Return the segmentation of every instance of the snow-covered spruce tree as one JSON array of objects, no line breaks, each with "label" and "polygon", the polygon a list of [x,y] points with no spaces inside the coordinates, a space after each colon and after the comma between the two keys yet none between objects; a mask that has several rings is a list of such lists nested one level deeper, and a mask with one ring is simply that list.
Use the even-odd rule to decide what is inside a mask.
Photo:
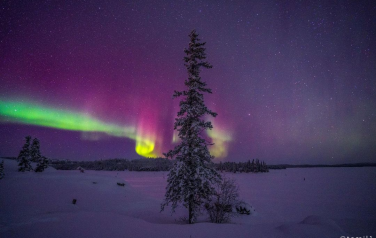
[{"label": "snow-covered spruce tree", "polygon": [[19,153],[18,158],[17,156],[17,161],[20,162],[22,158],[22,157],[26,157],[29,158],[30,156],[30,146],[31,136],[26,136],[25,139],[25,143]]},{"label": "snow-covered spruce tree", "polygon": [[32,168],[30,162],[30,148],[29,150],[31,138],[30,136],[26,136],[25,139],[26,141],[24,145],[21,150],[17,159],[19,163],[18,165],[19,167],[18,171],[23,172],[28,171],[32,171]]},{"label": "snow-covered spruce tree", "polygon": [[40,143],[38,139],[36,138],[34,138],[32,142],[30,153],[31,158],[31,162],[39,162],[39,161],[41,158],[40,147]]},{"label": "snow-covered spruce tree", "polygon": [[186,57],[184,57],[185,65],[188,72],[188,80],[185,80],[185,85],[187,89],[183,91],[175,91],[173,96],[174,98],[182,96],[184,97],[180,102],[180,109],[175,120],[174,129],[178,131],[178,134],[181,141],[175,148],[164,155],[168,158],[176,158],[168,175],[165,199],[161,206],[162,212],[167,205],[171,204],[173,213],[180,202],[181,204],[188,209],[188,220],[189,224],[194,223],[204,203],[215,191],[215,185],[221,182],[221,177],[212,165],[212,157],[209,152],[207,146],[210,145],[200,134],[205,130],[213,128],[211,122],[204,120],[204,116],[208,114],[214,117],[218,114],[205,107],[203,93],[212,93],[211,89],[206,87],[206,83],[201,80],[200,73],[200,68],[213,68],[208,62],[204,61],[206,57],[204,46],[205,42],[201,43],[195,30],[189,34],[190,39],[189,48],[185,49]]},{"label": "snow-covered spruce tree", "polygon": [[4,170],[4,162],[3,160],[0,164],[0,179],[4,178],[5,175]]},{"label": "snow-covered spruce tree", "polygon": [[47,167],[48,169],[49,163],[49,159],[44,156],[41,156],[38,162],[37,166],[35,170],[35,172],[43,172]]}]

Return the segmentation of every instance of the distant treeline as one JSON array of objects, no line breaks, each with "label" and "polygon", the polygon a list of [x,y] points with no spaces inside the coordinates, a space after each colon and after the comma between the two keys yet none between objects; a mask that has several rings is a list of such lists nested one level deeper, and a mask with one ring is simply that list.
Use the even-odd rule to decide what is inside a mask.
[{"label": "distant treeline", "polygon": [[172,163],[169,159],[161,158],[151,159],[143,158],[141,159],[130,160],[126,159],[113,159],[90,161],[70,161],[60,160],[52,161],[51,166],[59,170],[74,170],[80,168],[87,170],[97,170],[118,171],[122,171],[126,170],[133,171],[168,171],[171,167]]},{"label": "distant treeline", "polygon": [[252,160],[252,163],[249,159],[247,162],[226,162],[222,163],[221,161],[218,165],[218,163],[215,164],[216,169],[221,171],[237,173],[235,172],[243,172],[247,173],[252,172],[252,173],[265,172],[269,172],[268,166],[267,166],[265,162],[257,160]]},{"label": "distant treeline", "polygon": [[344,164],[338,164],[326,165],[322,164],[310,165],[309,164],[297,165],[284,164],[278,165],[269,165],[268,168],[271,169],[277,169],[296,168],[307,168],[326,167],[376,167],[376,163],[348,163]]},{"label": "distant treeline", "polygon": [[[111,159],[91,161],[81,161],[59,160],[51,160],[50,165],[56,169],[61,170],[75,170],[79,168],[87,170],[96,170],[119,171],[129,170],[130,171],[167,171],[171,168],[173,161],[165,158],[158,158],[154,159],[146,158],[136,159],[132,160],[115,158],[117,159]],[[325,165],[321,164],[317,165],[311,165],[307,164],[303,165],[292,165],[288,164],[272,165],[266,165],[266,163],[257,159],[252,161],[242,162],[226,162],[214,163],[214,167],[219,171],[232,172],[251,172],[255,173],[260,172],[268,172],[269,169],[305,168],[326,167],[376,167],[376,163],[364,163],[342,164]],[[15,157],[3,157],[1,158],[15,160]]]},{"label": "distant treeline", "polygon": [[[74,170],[80,168],[87,170],[97,170],[118,171],[122,171],[126,170],[133,171],[167,171],[171,168],[173,161],[165,158],[161,158],[151,159],[143,158],[141,159],[130,160],[126,159],[112,159],[92,161],[78,161],[56,160],[51,162],[51,166],[57,169],[62,170]],[[268,172],[268,167],[265,162],[260,162],[257,158],[256,160],[245,162],[226,162],[214,163],[213,166],[218,170],[228,172],[247,172],[245,173],[251,172],[255,173],[260,172]]]}]

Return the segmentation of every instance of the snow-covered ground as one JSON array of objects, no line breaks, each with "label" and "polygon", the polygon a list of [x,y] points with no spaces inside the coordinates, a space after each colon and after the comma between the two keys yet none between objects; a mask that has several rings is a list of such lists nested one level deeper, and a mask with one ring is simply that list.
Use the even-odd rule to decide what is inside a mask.
[{"label": "snow-covered ground", "polygon": [[[214,224],[207,222],[206,216],[202,215],[199,222],[193,225],[184,224],[180,219],[188,214],[183,207],[171,216],[169,209],[160,214],[160,204],[163,198],[167,172],[132,172],[86,171],[82,174],[78,171],[57,171],[51,168],[43,173],[17,172],[17,165],[15,161],[5,160],[5,178],[0,181],[0,237],[8,238],[13,237],[113,237],[154,237],[158,238],[181,237],[191,238],[208,237],[312,237],[371,236],[376,237],[376,168],[301,168],[282,170],[272,170],[268,173],[260,174],[226,174],[226,176],[234,178],[239,185],[242,198],[257,210],[250,216],[244,215],[238,216],[229,224]],[[124,187],[118,186],[117,182],[125,183]],[[72,199],[77,199],[77,204],[72,204]]]}]

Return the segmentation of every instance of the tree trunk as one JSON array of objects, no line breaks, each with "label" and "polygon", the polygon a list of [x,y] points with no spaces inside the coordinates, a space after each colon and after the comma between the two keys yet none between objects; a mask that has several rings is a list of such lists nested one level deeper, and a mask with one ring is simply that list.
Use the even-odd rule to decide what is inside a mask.
[{"label": "tree trunk", "polygon": [[189,205],[189,209],[188,207],[189,211],[189,222],[188,220],[189,224],[193,224],[193,213],[192,204],[192,200],[190,197]]}]

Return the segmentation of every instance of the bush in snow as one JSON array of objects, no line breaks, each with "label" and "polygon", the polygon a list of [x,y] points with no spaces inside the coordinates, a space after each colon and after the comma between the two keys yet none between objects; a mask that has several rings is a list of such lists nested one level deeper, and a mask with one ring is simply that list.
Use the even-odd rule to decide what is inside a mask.
[{"label": "bush in snow", "polygon": [[184,51],[186,55],[184,59],[188,74],[188,78],[185,82],[186,90],[182,91],[175,91],[174,98],[182,96],[184,97],[180,102],[180,109],[175,120],[174,129],[178,131],[181,142],[172,150],[164,155],[168,158],[175,158],[174,163],[168,175],[165,199],[161,206],[162,211],[166,205],[172,204],[172,210],[173,212],[180,202],[188,209],[188,223],[192,224],[196,219],[198,214],[201,209],[204,202],[212,195],[215,190],[214,185],[221,181],[221,176],[214,168],[212,161],[212,157],[209,152],[207,146],[210,145],[201,135],[203,131],[213,128],[211,122],[204,119],[204,115],[209,115],[214,117],[218,114],[208,109],[204,103],[203,93],[211,93],[211,89],[206,87],[206,83],[201,80],[200,73],[201,67],[206,68],[213,68],[208,62],[204,61],[206,57],[204,45],[206,43],[201,43],[195,30],[189,34],[190,39],[189,48]]},{"label": "bush in snow", "polygon": [[0,164],[0,179],[1,179],[5,176],[4,169],[4,162],[3,160]]},{"label": "bush in snow", "polygon": [[82,173],[84,173],[84,169],[82,167],[78,167],[77,170],[78,170]]},{"label": "bush in snow", "polygon": [[237,213],[242,214],[250,215],[251,213],[251,209],[248,209],[244,206],[240,206],[236,207],[236,209]]},{"label": "bush in snow", "polygon": [[30,151],[29,146],[30,148],[30,142],[31,138],[30,136],[26,136],[25,139],[26,141],[20,152],[18,157],[17,158],[17,159],[19,163],[18,165],[19,167],[18,171],[23,172],[27,171],[31,171],[33,170],[30,163]]},{"label": "bush in snow", "polygon": [[239,200],[239,189],[234,180],[231,180],[227,178],[224,178],[221,183],[216,186],[215,193],[211,196],[209,201],[205,204],[205,208],[208,213],[211,222],[216,223],[220,223],[229,222],[233,216],[237,215],[237,213],[233,211],[238,208],[245,203]]}]

